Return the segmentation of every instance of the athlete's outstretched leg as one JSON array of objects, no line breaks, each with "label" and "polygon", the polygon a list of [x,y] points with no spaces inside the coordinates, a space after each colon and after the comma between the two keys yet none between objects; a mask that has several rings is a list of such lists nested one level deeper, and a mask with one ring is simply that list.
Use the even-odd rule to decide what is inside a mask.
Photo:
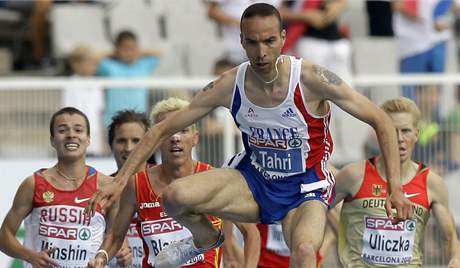
[{"label": "athlete's outstretched leg", "polygon": [[219,233],[209,221],[207,215],[212,215],[223,219],[241,222],[259,222],[259,208],[253,197],[251,192],[244,178],[239,171],[232,169],[214,169],[212,170],[198,173],[175,181],[165,188],[162,195],[163,206],[167,214],[189,229],[193,235],[193,241],[195,246],[199,249],[209,249],[215,246],[219,238]]},{"label": "athlete's outstretched leg", "polygon": [[287,244],[291,251],[290,267],[297,268],[312,268],[316,267],[316,253],[319,249],[323,240],[326,223],[326,216],[327,208],[325,204],[317,200],[311,200],[303,203],[302,205],[295,209],[290,211],[282,221],[283,233]]}]

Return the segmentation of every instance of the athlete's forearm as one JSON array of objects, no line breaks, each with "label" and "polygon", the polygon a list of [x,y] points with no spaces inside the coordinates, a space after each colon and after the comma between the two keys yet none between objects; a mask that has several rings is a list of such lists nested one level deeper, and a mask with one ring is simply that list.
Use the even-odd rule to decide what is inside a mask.
[{"label": "athlete's forearm", "polygon": [[452,227],[451,229],[446,236],[448,243],[448,248],[450,255],[449,267],[457,267],[460,263],[460,242],[457,237],[455,226],[455,225],[452,218]]},{"label": "athlete's forearm", "polygon": [[460,260],[460,243],[457,234],[455,221],[452,214],[449,210],[448,200],[447,193],[447,189],[444,183],[440,177],[438,177],[439,181],[433,180],[437,178],[433,176],[428,178],[428,188],[433,200],[431,204],[431,211],[437,221],[438,225],[441,230],[444,237],[447,240],[448,250],[449,251],[451,260],[454,259]]},{"label": "athlete's forearm", "polygon": [[133,201],[126,197],[127,193],[132,190],[130,184],[125,190],[121,198],[121,206],[116,216],[117,223],[114,224],[115,218],[110,219],[110,228],[105,235],[104,240],[100,248],[106,250],[109,256],[109,260],[113,258],[124,244],[126,239],[125,239],[127,232],[130,227],[131,220],[134,214],[134,209],[135,203],[132,204]]},{"label": "athlete's forearm", "polygon": [[342,203],[340,203],[340,204],[333,208],[329,209],[328,214],[327,212],[327,217],[329,225],[336,235],[338,235],[340,222],[340,213],[342,205]]},{"label": "athlete's forearm", "polygon": [[400,177],[400,168],[398,147],[395,129],[391,120],[386,114],[382,113],[382,118],[380,118],[374,127],[378,138],[379,144],[384,160],[385,164],[385,168],[386,178],[388,182],[389,188],[389,193],[393,193],[395,191],[401,191],[402,187]]},{"label": "athlete's forearm", "polygon": [[11,232],[5,231],[2,229],[0,232],[0,251],[13,258],[21,259],[28,262],[29,258],[34,252],[27,248],[22,245]]},{"label": "athlete's forearm", "polygon": [[122,246],[124,242],[124,235],[115,235],[112,231],[105,236],[105,237],[100,249],[106,250],[108,254],[109,260],[109,261],[115,256]]},{"label": "athlete's forearm", "polygon": [[460,260],[460,242],[458,239],[456,231],[455,223],[451,215],[449,215],[448,219],[444,219],[445,223],[441,224],[441,228],[444,228],[444,234],[448,243],[448,249],[450,254],[450,258]]},{"label": "athlete's forearm", "polygon": [[454,238],[453,236],[450,242],[449,240],[449,244],[450,258],[452,259],[456,259],[460,261],[460,242],[457,238],[456,235]]},{"label": "athlete's forearm", "polygon": [[244,267],[248,268],[253,267],[257,267],[259,261],[260,255],[260,237],[255,238],[254,236],[251,236],[247,238],[249,239],[245,239],[244,250]]},{"label": "athlete's forearm", "polygon": [[236,225],[242,234],[244,239],[244,267],[257,267],[259,262],[260,254],[260,247],[261,243],[260,236],[259,232],[255,224],[243,223],[236,223]]}]

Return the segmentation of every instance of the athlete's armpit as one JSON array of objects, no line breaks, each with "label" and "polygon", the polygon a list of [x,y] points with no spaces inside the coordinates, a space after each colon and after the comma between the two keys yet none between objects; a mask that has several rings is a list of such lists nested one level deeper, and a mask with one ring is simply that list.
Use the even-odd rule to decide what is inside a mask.
[{"label": "athlete's armpit", "polygon": [[328,70],[327,69],[317,65],[313,65],[313,68],[314,72],[318,77],[321,82],[327,85],[331,85],[340,86],[343,82],[341,78],[334,73]]}]

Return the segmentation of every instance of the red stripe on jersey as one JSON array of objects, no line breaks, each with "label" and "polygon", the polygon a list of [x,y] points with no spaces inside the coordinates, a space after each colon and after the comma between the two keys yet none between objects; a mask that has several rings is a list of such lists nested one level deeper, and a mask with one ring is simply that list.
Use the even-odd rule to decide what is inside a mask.
[{"label": "red stripe on jersey", "polygon": [[211,169],[212,167],[212,166],[206,163],[200,162],[198,161],[196,166],[195,169],[195,173],[206,171]]},{"label": "red stripe on jersey", "polygon": [[[135,174],[135,187],[137,206],[138,216],[138,220],[136,223],[136,228],[139,235],[142,240],[141,233],[141,227],[142,215],[140,214],[139,205],[146,200],[159,200],[155,193],[151,189],[150,184],[147,175],[147,167],[145,171],[141,171]],[[149,248],[146,244],[142,239],[143,244],[144,256],[142,262],[142,268],[149,267],[148,261],[148,257],[150,253]]]},{"label": "red stripe on jersey", "polygon": [[302,115],[304,119],[307,124],[309,137],[308,142],[310,149],[306,163],[307,168],[310,168],[319,164],[323,160],[329,160],[333,148],[333,144],[329,129],[330,113],[323,117],[315,117],[311,116],[306,107],[304,101],[302,93],[299,84],[297,84],[295,89],[294,96],[294,101],[295,105]]}]

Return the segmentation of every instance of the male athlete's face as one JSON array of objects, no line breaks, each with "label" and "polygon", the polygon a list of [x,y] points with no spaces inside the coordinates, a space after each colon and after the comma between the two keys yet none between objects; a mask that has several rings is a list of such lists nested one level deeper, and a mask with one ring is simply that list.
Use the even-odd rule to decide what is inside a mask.
[{"label": "male athlete's face", "polygon": [[88,127],[84,118],[84,117],[78,114],[61,114],[55,118],[53,125],[53,135],[50,139],[52,147],[54,147],[57,153],[58,159],[77,159],[83,157],[86,153],[87,148],[90,143],[90,138],[88,134]]},{"label": "male athlete's face", "polygon": [[[159,148],[161,152],[162,162],[165,163],[169,163],[177,165],[181,165],[186,161],[192,161],[192,151],[193,147],[197,144],[199,139],[199,135],[195,128],[190,126],[176,133],[161,143]],[[171,111],[173,112],[160,113],[157,117],[155,121],[160,122],[178,111]]]},{"label": "male athlete's face", "polygon": [[285,32],[283,29],[280,33],[280,27],[279,22],[276,16],[272,15],[273,16],[256,16],[249,18],[243,19],[241,27],[241,43],[245,51],[253,69],[260,74],[269,74],[274,71],[276,61],[281,53],[281,50],[284,44],[285,36]]},{"label": "male athlete's face", "polygon": [[142,138],[146,132],[146,130],[143,125],[137,122],[127,122],[129,123],[124,123],[116,127],[113,141],[111,145],[111,148],[119,170],[127,159],[129,155],[135,148]]},{"label": "male athlete's face", "polygon": [[400,159],[401,163],[402,163],[411,159],[413,150],[415,145],[418,140],[418,128],[414,124],[414,119],[411,113],[401,112],[403,113],[390,113],[389,115],[393,122],[394,126],[396,129],[399,149]]}]

